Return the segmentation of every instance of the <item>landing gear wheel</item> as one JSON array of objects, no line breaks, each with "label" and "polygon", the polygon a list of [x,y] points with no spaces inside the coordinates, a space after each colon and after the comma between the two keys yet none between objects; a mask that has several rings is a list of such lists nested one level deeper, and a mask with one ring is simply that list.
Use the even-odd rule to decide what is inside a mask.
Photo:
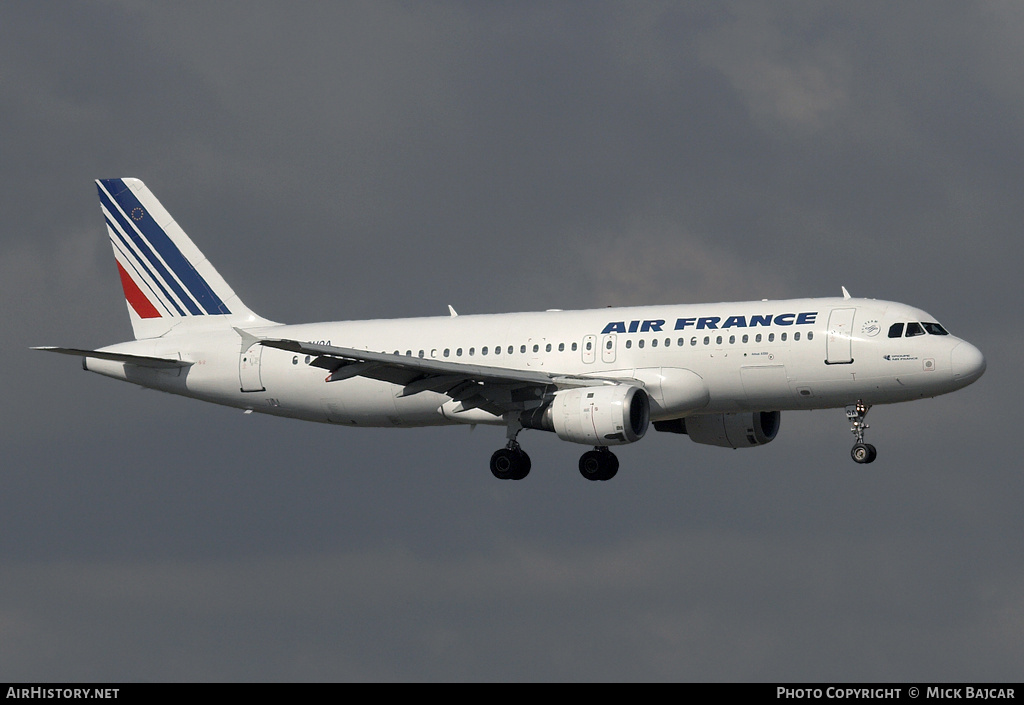
[{"label": "landing gear wheel", "polygon": [[851,424],[851,431],[855,437],[855,444],[851,451],[851,457],[859,464],[867,464],[873,462],[877,456],[877,452],[874,446],[864,442],[865,430],[869,427],[864,420],[871,406],[858,399],[857,404],[846,407],[846,415]]},{"label": "landing gear wheel", "polygon": [[582,455],[579,462],[580,473],[587,479],[593,481],[605,481],[614,477],[618,470],[619,464],[617,457],[606,448],[597,448]]},{"label": "landing gear wheel", "polygon": [[501,448],[493,454],[490,461],[490,468],[492,473],[496,478],[504,480],[520,480],[526,477],[530,471],[532,464],[528,455],[519,448]]},{"label": "landing gear wheel", "polygon": [[862,464],[868,464],[874,461],[877,456],[877,452],[874,446],[870,444],[857,443],[851,451],[851,456],[855,462]]}]

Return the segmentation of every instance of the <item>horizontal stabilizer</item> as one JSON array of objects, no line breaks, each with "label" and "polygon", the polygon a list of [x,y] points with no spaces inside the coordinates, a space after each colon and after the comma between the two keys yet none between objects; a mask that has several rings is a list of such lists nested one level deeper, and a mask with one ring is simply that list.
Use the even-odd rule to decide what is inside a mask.
[{"label": "horizontal stabilizer", "polygon": [[142,367],[158,369],[171,369],[192,366],[192,362],[173,359],[119,353],[60,347],[34,347],[30,349],[84,357],[114,361]]}]

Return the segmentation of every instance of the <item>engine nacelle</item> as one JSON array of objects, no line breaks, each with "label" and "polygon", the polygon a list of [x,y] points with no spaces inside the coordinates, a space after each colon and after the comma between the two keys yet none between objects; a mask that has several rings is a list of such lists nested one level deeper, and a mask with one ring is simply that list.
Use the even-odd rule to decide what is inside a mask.
[{"label": "engine nacelle", "polygon": [[655,422],[656,430],[688,434],[694,442],[730,448],[742,448],[763,445],[772,441],[776,437],[780,427],[781,415],[779,411],[753,412],[699,415],[666,422]]},{"label": "engine nacelle", "polygon": [[557,392],[549,404],[535,412],[526,412],[520,416],[523,427],[552,431],[564,440],[582,444],[597,446],[620,445],[635,442],[644,436],[650,422],[650,403],[647,393],[639,387],[628,385],[612,385],[570,389]]}]

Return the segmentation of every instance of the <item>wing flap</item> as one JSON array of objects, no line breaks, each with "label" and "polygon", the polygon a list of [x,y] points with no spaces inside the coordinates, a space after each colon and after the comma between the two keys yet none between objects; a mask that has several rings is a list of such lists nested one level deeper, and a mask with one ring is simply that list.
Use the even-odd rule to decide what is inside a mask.
[{"label": "wing flap", "polygon": [[[313,356],[332,358],[357,362],[378,363],[388,367],[438,375],[457,375],[463,378],[470,378],[482,381],[489,380],[504,382],[525,382],[533,384],[555,384],[555,376],[543,372],[477,365],[400,355],[309,343],[286,339],[263,339],[259,341],[265,346]],[[592,380],[590,384],[605,384],[600,380]],[[318,362],[317,366],[326,367],[326,362]]]},{"label": "wing flap", "polygon": [[541,403],[546,394],[562,388],[595,386],[622,383],[621,379],[610,379],[558,375],[541,371],[479,365],[317,344],[287,339],[263,339],[259,342],[265,346],[314,357],[309,364],[331,371],[328,382],[359,376],[390,382],[402,387],[397,397],[405,397],[428,391],[443,393],[461,404],[459,411],[480,408],[496,415],[511,411],[534,407]]}]

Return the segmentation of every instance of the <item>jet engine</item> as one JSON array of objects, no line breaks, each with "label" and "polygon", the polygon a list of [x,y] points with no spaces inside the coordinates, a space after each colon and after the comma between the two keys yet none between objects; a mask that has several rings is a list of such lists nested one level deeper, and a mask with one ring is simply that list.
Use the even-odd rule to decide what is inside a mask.
[{"label": "jet engine", "polygon": [[654,423],[656,430],[686,434],[695,442],[705,444],[731,448],[742,448],[763,445],[773,440],[777,435],[780,425],[781,415],[778,410],[768,412],[753,412],[697,415],[686,418]]},{"label": "jet engine", "polygon": [[536,410],[523,413],[520,418],[523,427],[555,432],[561,439],[577,443],[596,446],[620,445],[635,442],[644,436],[650,422],[650,403],[647,393],[638,386],[621,385],[597,386],[564,390],[555,393],[549,404]]}]

